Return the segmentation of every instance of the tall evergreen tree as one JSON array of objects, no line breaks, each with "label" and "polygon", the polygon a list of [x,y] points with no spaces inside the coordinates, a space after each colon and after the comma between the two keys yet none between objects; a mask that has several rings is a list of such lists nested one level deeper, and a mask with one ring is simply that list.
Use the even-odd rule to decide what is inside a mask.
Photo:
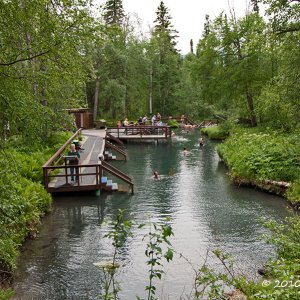
[{"label": "tall evergreen tree", "polygon": [[175,48],[176,44],[177,31],[176,31],[171,23],[171,17],[167,8],[164,4],[162,0],[156,12],[156,18],[154,22],[155,26],[152,35],[150,43],[151,47],[152,59],[153,98],[154,110],[156,109],[164,114],[171,114],[174,106],[176,84],[178,83],[178,68],[179,58],[177,49]]},{"label": "tall evergreen tree", "polygon": [[257,13],[259,13],[259,11],[258,0],[251,0],[251,3],[253,7],[253,11]]},{"label": "tall evergreen tree", "polygon": [[123,2],[122,0],[107,0],[104,6],[104,11],[103,16],[106,24],[109,25],[116,25],[120,26],[123,24],[125,13],[124,15]]},{"label": "tall evergreen tree", "polygon": [[175,49],[176,43],[177,45],[176,39],[178,36],[178,31],[174,29],[173,24],[172,26],[171,21],[172,17],[169,15],[169,11],[167,7],[165,6],[163,1],[161,1],[159,6],[156,12],[156,18],[154,22],[155,23],[154,32],[156,35],[160,35],[165,38],[169,45],[175,50]]}]

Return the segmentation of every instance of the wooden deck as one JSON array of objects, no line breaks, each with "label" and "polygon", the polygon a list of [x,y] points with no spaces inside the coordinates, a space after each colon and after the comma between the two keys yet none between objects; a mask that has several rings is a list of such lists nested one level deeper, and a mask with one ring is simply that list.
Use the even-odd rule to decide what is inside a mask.
[{"label": "wooden deck", "polygon": [[[130,177],[106,163],[107,162],[100,163],[98,156],[100,154],[104,154],[105,146],[105,142],[106,130],[89,129],[91,130],[83,130],[72,136],[53,157],[52,156],[43,167],[44,173],[44,184],[47,191],[51,193],[64,192],[68,192],[87,191],[104,189],[109,190],[121,190],[122,188],[118,188],[118,184],[114,183],[106,177],[110,175],[124,181],[128,185],[130,186],[133,193],[133,184]],[[77,176],[77,182],[71,182],[71,168],[65,156],[68,152],[71,144],[74,139],[78,139],[80,133],[82,137],[82,142],[81,142],[83,150],[80,151],[80,164],[75,166],[74,175],[76,179],[76,167],[78,171]],[[104,183],[103,178],[106,178]]]},{"label": "wooden deck", "polygon": [[171,128],[168,126],[149,126],[135,125],[131,125],[133,126],[122,127],[120,128],[116,127],[108,128],[107,131],[109,134],[119,139],[119,140],[134,141],[151,141],[156,140],[167,139],[171,137]]}]

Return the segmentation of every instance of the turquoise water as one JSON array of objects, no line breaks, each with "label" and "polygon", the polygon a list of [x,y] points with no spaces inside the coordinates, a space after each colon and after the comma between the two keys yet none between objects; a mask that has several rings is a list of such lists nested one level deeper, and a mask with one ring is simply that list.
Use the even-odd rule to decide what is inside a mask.
[{"label": "turquoise water", "polygon": [[[226,168],[219,160],[216,150],[216,142],[207,141],[203,149],[199,149],[196,141],[199,137],[199,131],[176,135],[171,142],[145,143],[127,143],[128,161],[112,163],[132,176],[135,184],[135,194],[103,193],[98,198],[94,195],[75,195],[55,198],[52,213],[45,217],[36,240],[27,242],[18,263],[15,280],[16,299],[101,299],[101,270],[95,267],[93,263],[111,259],[113,250],[110,241],[103,236],[109,231],[108,222],[115,220],[119,209],[125,209],[125,216],[137,224],[153,222],[160,223],[165,222],[166,217],[170,217],[175,236],[170,239],[176,252],[172,263],[164,263],[165,277],[156,283],[158,299],[187,299],[192,290],[194,275],[193,269],[202,264],[209,250],[219,248],[233,256],[237,270],[255,279],[257,268],[261,267],[268,257],[274,255],[274,249],[261,240],[261,235],[266,232],[260,221],[262,217],[283,220],[289,213],[284,199],[247,188],[239,188],[231,184],[226,174]],[[148,282],[148,269],[145,256],[146,242],[143,238],[150,228],[148,224],[142,229],[138,229],[136,224],[133,228],[133,234],[119,254],[120,269],[117,277],[121,288],[120,299],[135,299],[136,294],[146,299],[145,287]],[[216,269],[220,268],[217,259],[210,253],[208,260]],[[161,176],[161,180],[155,180],[151,177],[155,169]],[[189,152],[185,157],[182,152],[185,146]],[[189,261],[179,257],[184,255]]]}]

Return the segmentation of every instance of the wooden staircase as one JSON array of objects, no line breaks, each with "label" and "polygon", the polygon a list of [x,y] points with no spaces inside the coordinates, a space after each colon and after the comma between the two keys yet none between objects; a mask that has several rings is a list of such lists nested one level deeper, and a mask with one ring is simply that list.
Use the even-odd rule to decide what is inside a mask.
[{"label": "wooden staircase", "polygon": [[118,191],[118,183],[113,183],[113,181],[111,180],[107,180],[109,179],[105,176],[102,176],[101,179],[101,187],[103,190],[110,191]]},{"label": "wooden staircase", "polygon": [[104,156],[105,160],[109,161],[114,160],[116,160],[116,156],[111,153],[110,151],[106,150],[104,152]]},{"label": "wooden staircase", "polygon": [[[106,174],[110,174],[112,176],[117,178],[123,182],[128,184],[130,188],[132,193],[134,193],[133,189],[133,185],[132,178],[126,174],[111,165],[104,161],[101,162],[102,174],[100,182],[101,189],[107,191],[113,191],[128,192],[128,188],[122,184],[117,184],[119,183],[114,182],[107,177]],[[105,172],[104,174],[102,173]]]}]

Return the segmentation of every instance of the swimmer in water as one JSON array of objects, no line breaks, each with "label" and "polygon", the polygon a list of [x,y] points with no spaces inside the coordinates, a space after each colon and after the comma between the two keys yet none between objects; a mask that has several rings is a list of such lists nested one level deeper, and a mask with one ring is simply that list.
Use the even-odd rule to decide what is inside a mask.
[{"label": "swimmer in water", "polygon": [[199,140],[199,146],[201,149],[204,145],[204,139],[201,137]]},{"label": "swimmer in water", "polygon": [[185,148],[183,148],[183,154],[185,157],[188,153],[188,150]]},{"label": "swimmer in water", "polygon": [[154,171],[153,174],[153,178],[155,179],[159,179],[159,175],[157,171]]}]

